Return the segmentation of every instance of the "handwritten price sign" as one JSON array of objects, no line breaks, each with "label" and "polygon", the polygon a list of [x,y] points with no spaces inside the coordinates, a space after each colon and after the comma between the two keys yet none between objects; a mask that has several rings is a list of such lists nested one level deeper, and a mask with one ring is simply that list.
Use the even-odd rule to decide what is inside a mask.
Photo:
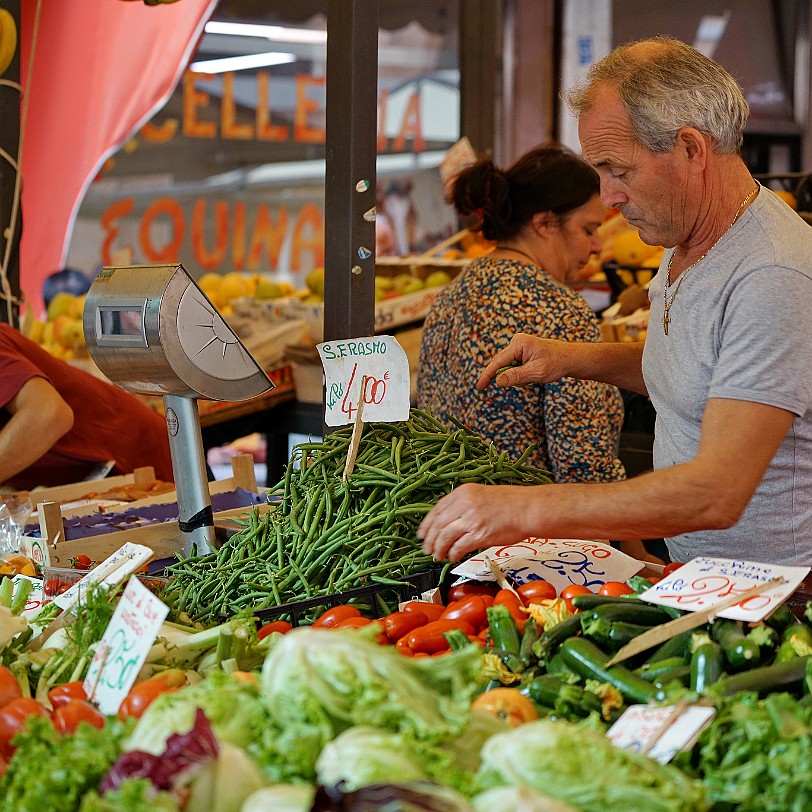
[{"label": "handwritten price sign", "polygon": [[83,687],[90,701],[97,703],[101,712],[106,715],[116,714],[122,701],[128,694],[155,640],[157,634],[168,612],[168,607],[154,595],[133,576],[129,580],[116,609],[91,661]]},{"label": "handwritten price sign", "polygon": [[779,577],[784,579],[784,583],[775,588],[747,599],[743,602],[721,611],[718,616],[730,619],[756,622],[764,618],[786,599],[797,587],[810,571],[809,567],[780,566],[740,560],[705,557],[698,557],[687,563],[642,594],[640,598],[653,603],[690,611],[703,610],[724,599]]},{"label": "handwritten price sign", "polygon": [[519,544],[500,547],[492,547],[469,559],[453,569],[452,573],[468,579],[479,580],[494,580],[485,558],[498,563],[503,572],[519,584],[534,580],[546,580],[559,590],[571,584],[582,585],[596,592],[606,581],[624,581],[644,567],[641,562],[602,542],[572,539],[546,539],[530,538]]},{"label": "handwritten price sign", "polygon": [[393,336],[375,336],[373,337],[326,342],[316,345],[325,371],[326,389],[325,421],[328,426],[346,425],[354,421],[360,404],[363,403],[362,422],[390,422],[407,420],[409,416],[410,398],[410,381],[408,360],[405,352]]}]

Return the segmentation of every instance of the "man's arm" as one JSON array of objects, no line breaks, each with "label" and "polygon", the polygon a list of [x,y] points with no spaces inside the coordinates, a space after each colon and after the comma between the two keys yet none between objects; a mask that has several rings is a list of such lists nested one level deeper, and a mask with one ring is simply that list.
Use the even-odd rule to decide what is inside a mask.
[{"label": "man's arm", "polygon": [[469,551],[485,546],[513,543],[529,536],[629,539],[668,537],[687,532],[731,527],[741,516],[796,415],[789,411],[751,402],[711,398],[706,407],[698,452],[694,460],[622,482],[612,483],[498,487],[466,484],[440,500],[418,529],[426,551],[438,558],[456,560]]},{"label": "man's arm", "polygon": [[[496,378],[498,387],[523,386],[535,383],[547,383],[568,377],[584,380],[595,380],[614,385],[620,388],[646,395],[647,391],[642,374],[643,342],[618,343],[569,342],[552,339],[545,339],[519,332],[511,340],[507,347],[496,355],[487,366],[477,384],[478,389],[483,390]],[[519,364],[500,373],[499,370],[512,364]]]},{"label": "man's arm", "polygon": [[74,419],[73,412],[54,387],[45,378],[35,377],[27,381],[5,407],[12,417],[0,432],[0,482],[5,482],[40,458],[66,433],[72,428]]}]

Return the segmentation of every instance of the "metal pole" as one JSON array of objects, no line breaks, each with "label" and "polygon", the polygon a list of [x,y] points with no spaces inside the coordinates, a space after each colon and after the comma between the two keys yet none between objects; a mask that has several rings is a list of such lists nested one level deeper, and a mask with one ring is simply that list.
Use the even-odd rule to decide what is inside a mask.
[{"label": "metal pole", "polygon": [[326,93],[325,261],[324,341],[370,335],[374,333],[375,226],[378,28],[377,0],[328,0]]}]

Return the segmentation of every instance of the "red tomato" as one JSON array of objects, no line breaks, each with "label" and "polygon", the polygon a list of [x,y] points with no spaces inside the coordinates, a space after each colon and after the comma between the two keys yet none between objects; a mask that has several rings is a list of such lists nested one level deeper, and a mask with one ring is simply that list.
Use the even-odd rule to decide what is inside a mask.
[{"label": "red tomato", "polygon": [[87,696],[82,682],[72,682],[57,686],[49,691],[48,698],[53,709],[66,704],[72,700],[86,700]]},{"label": "red tomato", "polygon": [[416,611],[422,611],[430,621],[438,620],[445,609],[444,604],[438,604],[421,601],[408,601],[401,607],[401,611],[407,612]]},{"label": "red tomato", "polygon": [[75,569],[89,569],[92,563],[92,561],[89,556],[82,554],[72,557],[71,562]]},{"label": "red tomato", "polygon": [[401,654],[406,656],[413,657],[414,653],[409,646],[408,641],[409,633],[400,638],[395,644],[395,650]]},{"label": "red tomato", "polygon": [[103,728],[105,723],[104,717],[96,707],[88,702],[80,699],[73,699],[56,708],[51,716],[55,729],[62,734],[73,735],[80,723],[85,722],[99,729]]},{"label": "red tomato", "polygon": [[543,580],[532,580],[517,587],[517,591],[526,605],[533,603],[537,603],[543,600],[555,599],[557,596],[557,589],[551,584]]},{"label": "red tomato", "polygon": [[0,709],[12,701],[21,697],[22,692],[18,683],[12,671],[5,666],[0,665]]},{"label": "red tomato", "polygon": [[683,566],[683,562],[672,562],[664,566],[662,577],[666,577],[674,572],[678,569]]},{"label": "red tomato", "polygon": [[634,594],[634,590],[625,583],[624,582],[608,581],[601,586],[598,592],[599,595],[606,596],[616,597],[625,595]]},{"label": "red tomato", "polygon": [[470,595],[460,600],[449,604],[445,610],[440,616],[440,620],[462,620],[470,623],[476,633],[486,626],[488,622],[486,611],[486,604],[480,595]]},{"label": "red tomato", "polygon": [[572,612],[577,611],[572,602],[572,598],[578,595],[593,594],[592,591],[584,586],[575,584],[571,584],[562,590],[559,597],[564,599],[568,608]]},{"label": "red tomato", "polygon": [[397,642],[409,632],[428,623],[428,618],[425,613],[419,610],[415,610],[408,612],[398,611],[386,616],[382,620],[385,633],[391,642]]},{"label": "red tomato", "polygon": [[447,604],[459,600],[470,595],[477,595],[494,597],[498,589],[498,585],[494,584],[470,582],[465,582],[453,585],[449,588],[447,598]]},{"label": "red tomato", "polygon": [[506,589],[500,589],[494,598],[494,605],[504,605],[508,610],[510,614],[517,623],[523,623],[526,619],[527,615],[523,610],[523,604],[521,598],[511,591]]},{"label": "red tomato", "polygon": [[409,647],[415,654],[420,653],[434,654],[447,649],[451,646],[444,636],[444,632],[457,628],[467,635],[474,635],[474,628],[468,623],[461,620],[435,620],[408,633],[405,638]]},{"label": "red tomato", "polygon": [[0,709],[0,757],[10,760],[14,750],[11,743],[15,736],[22,730],[27,719],[34,714],[49,719],[48,712],[44,706],[32,698],[21,697],[13,700]]},{"label": "red tomato", "polygon": [[117,715],[122,720],[130,716],[139,718],[155,698],[163,693],[175,691],[186,684],[186,678],[182,669],[170,669],[162,673],[136,684],[122,702]]},{"label": "red tomato", "polygon": [[261,640],[275,632],[285,634],[293,628],[292,624],[287,621],[281,620],[272,621],[262,626],[257,632],[257,638]]},{"label": "red tomato", "polygon": [[313,627],[333,627],[343,620],[352,617],[361,617],[361,612],[357,607],[347,604],[341,604],[333,607],[327,610],[318,617],[313,623]]}]

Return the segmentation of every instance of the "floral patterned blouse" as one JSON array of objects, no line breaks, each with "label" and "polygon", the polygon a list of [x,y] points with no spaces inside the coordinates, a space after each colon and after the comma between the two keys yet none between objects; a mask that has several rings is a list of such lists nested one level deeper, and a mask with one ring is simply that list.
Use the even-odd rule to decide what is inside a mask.
[{"label": "floral patterned blouse", "polygon": [[476,380],[496,352],[506,346],[517,331],[552,338],[577,341],[599,341],[598,321],[584,299],[533,264],[483,257],[475,260],[437,296],[425,321],[420,348],[417,384],[417,403],[443,421],[450,414],[515,458],[531,444],[538,444],[526,462],[550,471],[557,482],[622,480],[626,474],[617,454],[624,409],[618,389],[602,383],[565,378],[549,384],[501,389],[492,384],[484,393],[476,390]]}]

